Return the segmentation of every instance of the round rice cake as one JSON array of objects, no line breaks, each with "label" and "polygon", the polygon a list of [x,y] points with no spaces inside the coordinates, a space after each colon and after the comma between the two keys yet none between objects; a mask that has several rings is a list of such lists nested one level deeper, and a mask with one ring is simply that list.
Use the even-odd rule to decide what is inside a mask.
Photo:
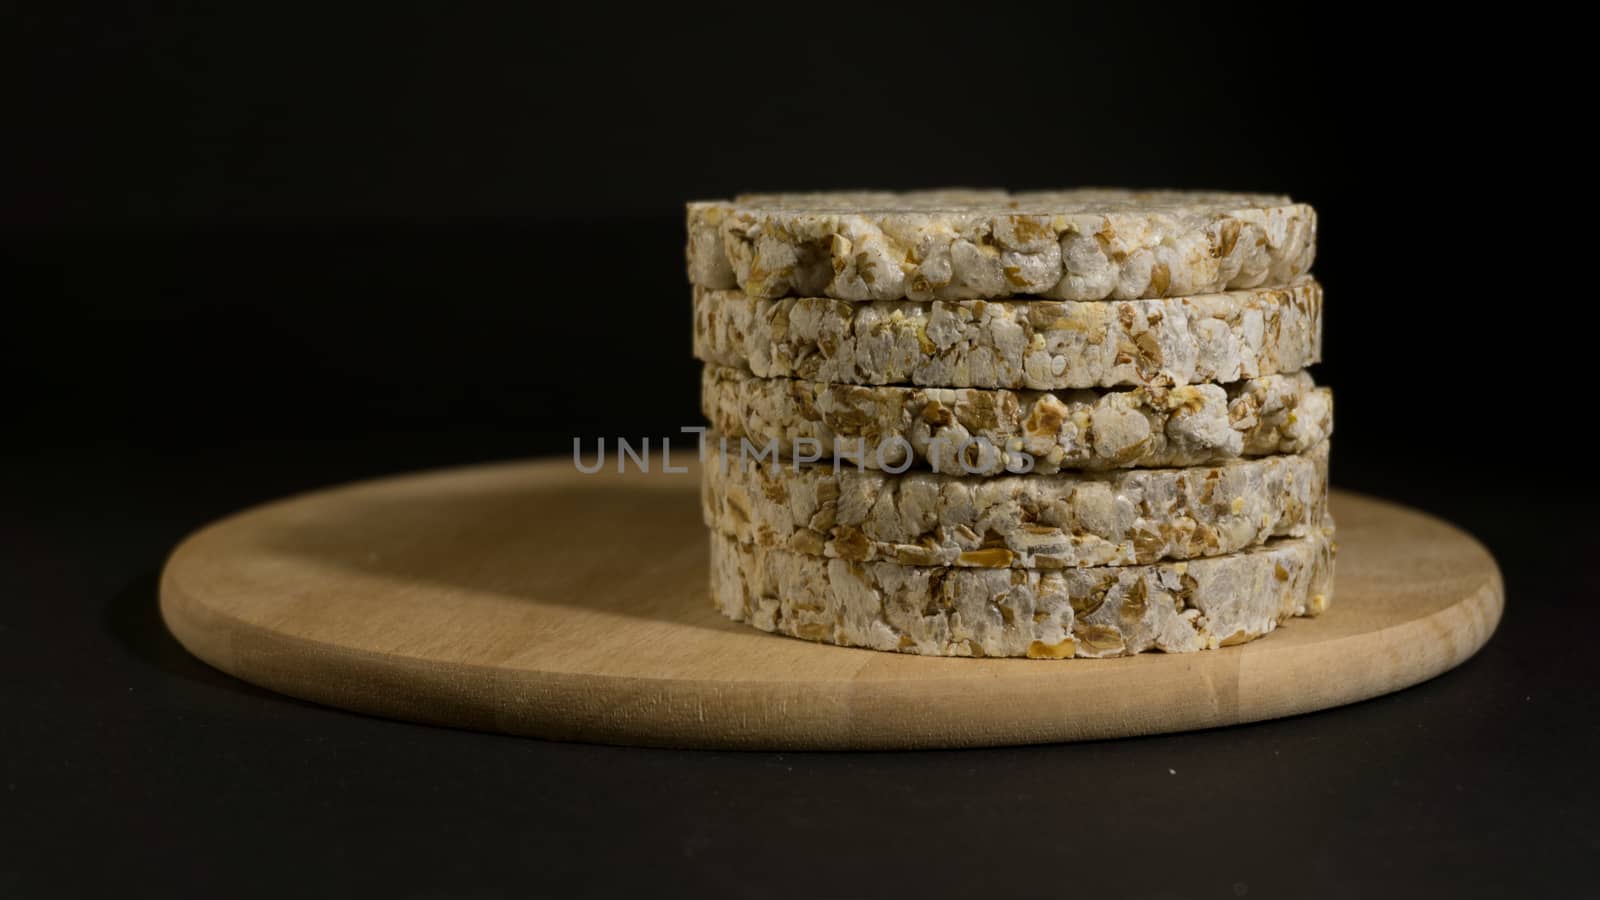
[{"label": "round rice cake", "polygon": [[900,475],[791,463],[705,465],[702,469],[702,509],[705,522],[714,531],[739,542],[840,559],[930,566],[1048,568],[1129,565],[1216,556],[1243,550],[1277,537],[1304,536],[1316,530],[1326,514],[1329,448],[1326,441],[1301,454],[1244,459],[1213,466],[977,478],[917,471]]},{"label": "round rice cake", "polygon": [[686,258],[691,282],[711,289],[740,289],[753,297],[822,296],[851,301],[998,298],[1029,295],[1064,300],[1143,299],[1287,284],[1309,271],[1314,257],[1317,221],[1313,208],[1283,196],[1222,193],[1082,189],[1045,192],[970,190],[744,195],[735,199],[688,203]]},{"label": "round rice cake", "polygon": [[1322,292],[1318,283],[1304,278],[1289,286],[1160,299],[1098,302],[1058,301],[887,301],[852,303],[826,298],[760,299],[739,292],[695,288],[694,353],[703,362],[746,369],[756,375],[848,384],[1035,389],[1050,390],[1137,385],[1227,382],[1302,369],[1321,360]]},{"label": "round rice cake", "polygon": [[1324,441],[1332,431],[1332,394],[1303,372],[1244,380],[1225,385],[1205,384],[1108,390],[1036,391],[826,384],[794,379],[761,378],[728,367],[706,366],[702,378],[701,406],[712,428],[726,437],[727,451],[743,457],[765,453],[898,473],[917,465],[939,472],[978,475],[1049,473],[1060,471],[1207,465],[1238,458],[1302,452]]},{"label": "round rice cake", "polygon": [[1147,565],[1035,570],[912,566],[828,558],[744,544],[714,532],[711,536],[711,591],[714,605],[726,616],[766,631],[839,645],[931,655],[1055,658],[1125,656],[1147,651],[1188,652],[1239,644],[1269,632],[1288,617],[1319,614],[1329,605],[1333,584],[1333,547],[1330,521],[1325,529],[1303,537],[1281,539],[1238,553],[1198,560]]}]

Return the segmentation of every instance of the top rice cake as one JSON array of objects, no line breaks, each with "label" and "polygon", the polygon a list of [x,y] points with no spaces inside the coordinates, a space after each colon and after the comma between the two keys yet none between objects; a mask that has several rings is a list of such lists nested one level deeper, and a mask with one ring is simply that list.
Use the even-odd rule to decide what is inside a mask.
[{"label": "top rice cake", "polygon": [[1274,195],[1099,189],[1010,193],[998,190],[954,189],[900,193],[860,192],[743,195],[735,199],[692,202],[687,206],[689,280],[708,289],[741,289],[752,297],[823,296],[847,301],[977,299],[1034,296],[1058,300],[1145,299],[1289,284],[1310,270],[1315,251],[1316,217],[1312,207]]}]

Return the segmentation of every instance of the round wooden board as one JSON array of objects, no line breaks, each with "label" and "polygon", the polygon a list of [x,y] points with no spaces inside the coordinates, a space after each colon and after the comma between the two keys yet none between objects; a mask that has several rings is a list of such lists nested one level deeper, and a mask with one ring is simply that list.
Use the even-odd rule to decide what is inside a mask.
[{"label": "round wooden board", "polygon": [[1435,518],[1383,501],[1341,493],[1334,498],[1339,548],[1334,606],[1318,620],[1294,620],[1256,642],[1215,651],[1096,660],[930,658],[815,644],[768,634],[722,619],[707,599],[707,541],[698,510],[698,474],[630,473],[582,475],[563,459],[459,469],[362,483],[279,501],[214,523],[186,539],[172,554],[161,579],[161,609],[169,629],[197,657],[244,680],[296,697],[381,716],[556,739],[680,747],[807,749],[956,747],[1079,740],[1203,728],[1288,715],[1349,703],[1413,685],[1458,665],[1486,642],[1502,614],[1503,586],[1494,560],[1476,540]]}]

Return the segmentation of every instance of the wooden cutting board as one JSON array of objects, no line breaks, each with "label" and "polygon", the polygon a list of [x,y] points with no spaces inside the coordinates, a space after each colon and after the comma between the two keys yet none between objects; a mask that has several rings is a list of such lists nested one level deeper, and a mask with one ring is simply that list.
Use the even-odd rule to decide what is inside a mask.
[{"label": "wooden cutting board", "polygon": [[1490,554],[1472,538],[1436,518],[1379,500],[1338,493],[1332,504],[1339,526],[1336,594],[1332,610],[1316,620],[1295,620],[1256,642],[1215,651],[1101,660],[948,659],[839,648],[771,635],[722,619],[707,598],[707,540],[699,516],[697,472],[584,475],[560,459],[451,470],[356,484],[280,501],[232,516],[196,532],[175,550],[162,576],[161,607],[168,628],[197,657],[248,682],[301,698],[374,715],[546,738],[658,746],[795,749],[952,747],[1079,740],[1203,728],[1324,709],[1405,688],[1446,671],[1474,653],[1493,632],[1504,604],[1501,578]]}]

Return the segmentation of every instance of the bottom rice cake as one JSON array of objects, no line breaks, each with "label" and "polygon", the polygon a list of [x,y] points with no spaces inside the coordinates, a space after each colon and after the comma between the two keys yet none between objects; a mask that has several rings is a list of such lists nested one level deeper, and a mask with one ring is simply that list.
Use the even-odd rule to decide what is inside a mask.
[{"label": "bottom rice cake", "polygon": [[724,615],[770,632],[840,645],[931,655],[1053,658],[1124,656],[1147,651],[1188,652],[1235,645],[1266,634],[1289,617],[1320,614],[1332,600],[1334,544],[1331,519],[1310,536],[1278,539],[1242,552],[1203,559],[1142,565],[1048,569],[994,569],[907,565],[828,558],[741,543],[716,533],[711,534],[711,591],[714,603]]}]

